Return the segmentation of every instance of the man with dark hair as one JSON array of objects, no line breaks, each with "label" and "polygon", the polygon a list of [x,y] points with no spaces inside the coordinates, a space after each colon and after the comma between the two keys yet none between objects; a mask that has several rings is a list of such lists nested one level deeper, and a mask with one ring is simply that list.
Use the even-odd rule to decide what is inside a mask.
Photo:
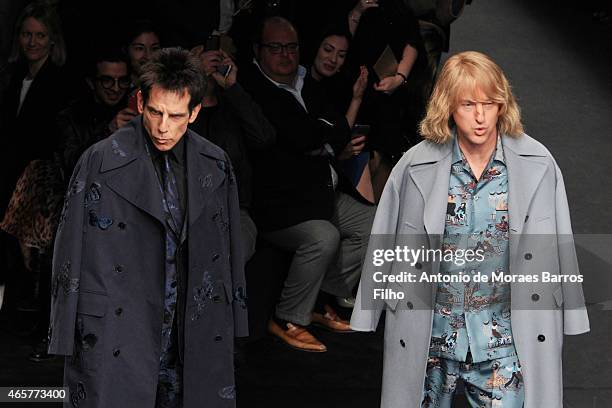
[{"label": "man with dark hair", "polygon": [[65,380],[73,406],[88,407],[137,406],[148,407],[197,407],[204,401],[211,407],[233,407],[235,403],[232,353],[234,336],[246,336],[246,302],[241,244],[239,239],[240,221],[236,184],[229,160],[223,151],[187,128],[197,117],[205,86],[198,65],[187,52],[179,49],[164,49],[142,68],[138,103],[141,114],[109,137],[88,149],[79,159],[71,180],[64,210],[59,223],[54,256],[52,303],[49,353],[72,356],[66,359]]},{"label": "man with dark hair", "polygon": [[87,73],[86,82],[91,93],[75,102],[58,114],[58,125],[65,169],[67,174],[71,173],[78,159],[85,149],[108,136],[125,125],[138,113],[127,107],[126,94],[131,85],[131,79],[127,59],[120,51],[109,49],[97,53],[89,62]]}]

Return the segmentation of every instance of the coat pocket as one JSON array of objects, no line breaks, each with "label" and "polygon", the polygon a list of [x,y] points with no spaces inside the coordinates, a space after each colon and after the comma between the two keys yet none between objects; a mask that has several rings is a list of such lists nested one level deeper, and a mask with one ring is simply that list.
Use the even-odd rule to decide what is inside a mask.
[{"label": "coat pocket", "polygon": [[75,368],[85,371],[97,371],[98,367],[102,365],[103,347],[104,343],[105,319],[106,311],[108,303],[108,297],[102,294],[87,292],[80,292],[77,309],[74,352],[71,363]]},{"label": "coat pocket", "polygon": [[563,292],[562,287],[560,286],[553,292],[553,296],[556,304],[558,308],[562,307],[563,303],[564,303]]},{"label": "coat pocket", "polygon": [[106,295],[90,292],[80,292],[79,297],[77,309],[77,313],[90,316],[99,317],[105,317],[108,300],[108,298]]}]

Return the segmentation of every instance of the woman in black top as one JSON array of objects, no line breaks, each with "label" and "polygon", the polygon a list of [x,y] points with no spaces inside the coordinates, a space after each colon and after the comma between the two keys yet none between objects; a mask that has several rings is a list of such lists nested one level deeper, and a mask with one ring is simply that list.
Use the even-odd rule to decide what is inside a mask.
[{"label": "woman in black top", "polygon": [[[360,67],[359,75],[354,83],[346,71],[342,70],[348,53],[351,34],[339,27],[333,27],[328,29],[322,37],[313,60],[309,73],[316,81],[320,82],[326,92],[326,98],[337,112],[344,113],[348,124],[351,128],[355,125],[367,85],[368,77],[368,72],[365,66]],[[374,202],[373,194],[368,164],[369,158],[369,152],[363,152],[366,141],[366,135],[356,134],[341,152],[337,152],[336,158],[340,161],[341,167],[361,196],[370,202]]]},{"label": "woman in black top", "polygon": [[60,109],[66,106],[69,87],[61,69],[66,59],[65,47],[58,18],[54,9],[44,3],[34,2],[26,7],[17,21],[11,54],[9,60],[12,64],[9,82],[3,96],[1,136],[7,154],[2,161],[5,168],[2,175],[2,193],[0,199],[0,216],[4,213],[8,200],[17,180],[29,162],[36,159],[52,159],[58,145],[55,118]]},{"label": "woman in black top", "polygon": [[[12,51],[9,61],[13,63],[9,82],[3,98],[1,131],[0,135],[5,154],[1,166],[0,227],[3,253],[0,267],[3,271],[6,264],[12,264],[13,281],[23,280],[28,274],[18,273],[18,269],[25,267],[33,272],[32,278],[38,281],[38,298],[39,318],[36,326],[36,334],[40,340],[46,337],[49,318],[51,268],[51,257],[55,228],[61,207],[64,190],[60,163],[56,161],[58,146],[58,133],[56,129],[56,115],[66,104],[70,87],[61,70],[66,58],[65,48],[59,21],[54,9],[44,2],[35,2],[28,5],[17,20]],[[41,343],[30,357],[38,361],[48,357],[45,344]],[[22,259],[14,243],[15,238],[19,243],[24,259]],[[6,285],[12,290],[18,285]],[[24,298],[23,294],[17,294],[17,298]]]}]

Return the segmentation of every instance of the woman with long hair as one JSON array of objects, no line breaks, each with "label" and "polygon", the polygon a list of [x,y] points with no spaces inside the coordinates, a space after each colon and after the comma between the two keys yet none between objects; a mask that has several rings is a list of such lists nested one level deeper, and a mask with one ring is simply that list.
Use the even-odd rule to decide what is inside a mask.
[{"label": "woman with long hair", "polygon": [[[66,52],[59,19],[54,8],[47,3],[36,1],[27,6],[16,21],[12,50],[9,60],[12,64],[10,80],[3,99],[1,135],[6,154],[3,163],[0,203],[0,213],[3,247],[7,252],[6,257],[13,266],[12,275],[8,280],[31,286],[28,290],[33,293],[34,301],[20,306],[24,309],[38,309],[39,316],[35,328],[37,339],[45,339],[49,320],[51,265],[51,255],[57,217],[60,211],[64,187],[60,164],[57,160],[58,140],[56,128],[56,114],[66,105],[69,86],[62,69],[66,59]],[[46,346],[42,345],[30,356],[37,361],[46,358]],[[8,248],[18,248],[22,250],[9,252]],[[25,267],[30,273],[18,273]],[[8,284],[9,291],[18,287],[18,283],[11,288]],[[18,293],[21,300],[28,297]],[[20,245],[15,245],[15,238]]]}]

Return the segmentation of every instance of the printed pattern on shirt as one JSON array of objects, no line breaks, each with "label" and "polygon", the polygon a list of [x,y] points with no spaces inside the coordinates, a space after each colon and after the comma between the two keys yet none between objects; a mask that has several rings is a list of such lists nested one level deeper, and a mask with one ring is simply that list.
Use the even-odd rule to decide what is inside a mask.
[{"label": "printed pattern on shirt", "polygon": [[[501,142],[498,137],[497,147],[479,180],[475,177],[456,140],[454,142],[445,227],[442,245],[443,250],[468,250],[479,251],[482,257],[462,265],[451,262],[441,262],[440,273],[470,275],[469,283],[438,283],[429,355],[465,362],[469,351],[475,363],[516,355],[510,321],[510,287],[508,283],[492,282],[492,273],[508,273],[509,255],[508,179]],[[488,282],[475,282],[474,275],[488,275]]]}]

